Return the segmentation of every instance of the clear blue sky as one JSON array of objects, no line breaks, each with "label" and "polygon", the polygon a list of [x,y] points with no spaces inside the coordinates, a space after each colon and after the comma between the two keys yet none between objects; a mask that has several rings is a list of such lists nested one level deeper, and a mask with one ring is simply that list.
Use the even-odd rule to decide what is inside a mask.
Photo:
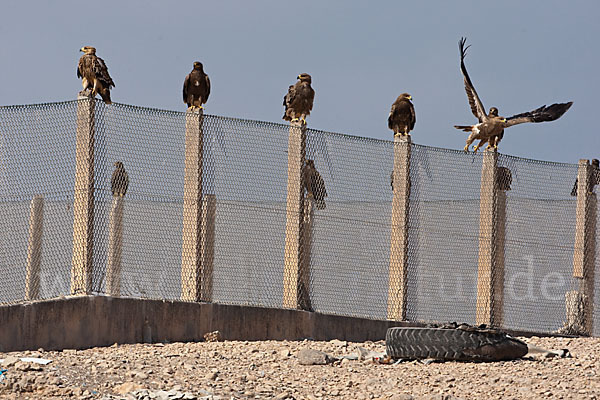
[{"label": "clear blue sky", "polygon": [[183,80],[195,59],[203,62],[212,82],[212,93],[206,108],[206,113],[282,123],[282,96],[301,71],[311,73],[316,94],[313,112],[308,121],[311,128],[391,140],[387,124],[387,114],[398,93],[411,92],[418,117],[412,140],[418,144],[461,149],[467,136],[452,125],[473,123],[460,73],[457,41],[465,35],[472,46],[465,62],[486,109],[495,105],[505,117],[555,102],[574,101],[573,107],[557,122],[521,125],[509,129],[499,149],[503,153],[538,159],[576,163],[578,159],[600,157],[598,128],[595,122],[598,112],[600,37],[600,1],[441,1],[437,2],[379,1],[362,2],[309,0],[300,2],[273,0],[249,1],[78,1],[34,2],[24,0],[3,2],[0,15],[0,105],[48,102],[74,99],[81,86],[75,72],[82,45],[93,45],[106,62],[117,87],[111,93],[114,102],[185,111],[181,93]]}]

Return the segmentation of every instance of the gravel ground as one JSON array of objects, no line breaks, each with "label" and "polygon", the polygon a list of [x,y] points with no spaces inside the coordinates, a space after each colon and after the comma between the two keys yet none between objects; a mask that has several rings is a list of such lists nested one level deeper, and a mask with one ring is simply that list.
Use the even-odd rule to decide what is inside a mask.
[{"label": "gravel ground", "polygon": [[[534,345],[554,350],[568,348],[574,358],[536,358],[494,363],[476,363],[460,362],[430,363],[410,361],[387,365],[375,363],[371,360],[343,360],[324,365],[300,365],[298,355],[302,349],[321,350],[335,357],[352,354],[358,346],[377,352],[385,351],[384,342],[349,343],[336,340],[328,342],[306,341],[273,341],[251,342],[240,341],[121,345],[83,350],[35,351],[0,353],[0,359],[6,359],[0,368],[7,370],[0,385],[0,399],[273,399],[523,399],[540,398],[563,399],[600,399],[600,380],[597,375],[600,368],[600,338],[537,338],[524,339]],[[20,361],[20,357],[39,357],[52,360],[47,366]]]}]

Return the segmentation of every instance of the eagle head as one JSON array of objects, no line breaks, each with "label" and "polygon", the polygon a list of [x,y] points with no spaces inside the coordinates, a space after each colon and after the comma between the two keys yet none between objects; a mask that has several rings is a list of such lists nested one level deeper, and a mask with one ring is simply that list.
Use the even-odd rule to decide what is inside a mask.
[{"label": "eagle head", "polygon": [[306,165],[309,167],[313,167],[314,169],[314,160],[310,159],[307,159],[306,161]]},{"label": "eagle head", "polygon": [[85,46],[81,48],[80,51],[85,53],[86,55],[90,54],[95,55],[96,51],[96,50],[94,47],[90,46]]},{"label": "eagle head", "polygon": [[201,62],[197,61],[196,60],[193,64],[193,68],[197,70],[203,71],[203,64]]},{"label": "eagle head", "polygon": [[312,80],[311,75],[310,75],[307,73],[303,73],[299,75],[298,74],[298,79],[302,82],[306,82],[310,84],[311,84]]},{"label": "eagle head", "polygon": [[124,169],[124,164],[120,161],[116,161],[114,164],[115,168],[118,169]]},{"label": "eagle head", "polygon": [[402,93],[399,97],[399,99],[403,99],[412,100],[412,96],[408,93]]},{"label": "eagle head", "polygon": [[489,111],[488,117],[489,116],[498,116],[498,109],[495,107],[491,107]]},{"label": "eagle head", "polygon": [[593,167],[598,168],[600,167],[600,161],[597,159],[593,159],[591,164],[592,164]]}]

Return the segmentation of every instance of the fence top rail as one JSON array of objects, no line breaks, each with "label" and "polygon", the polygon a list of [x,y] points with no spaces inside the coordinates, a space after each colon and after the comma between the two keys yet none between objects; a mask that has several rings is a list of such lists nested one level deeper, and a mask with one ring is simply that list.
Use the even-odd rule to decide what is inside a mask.
[{"label": "fence top rail", "polygon": [[[314,134],[325,135],[386,145],[392,145],[395,141],[386,139],[370,138],[361,136],[309,128],[308,131]],[[140,111],[174,115],[185,116],[188,111],[178,111],[142,106],[133,105],[115,102],[112,104],[127,109]],[[78,100],[67,100],[65,101],[39,103],[8,105],[0,105],[0,111],[22,108],[41,108],[47,106],[57,106],[77,103]],[[225,120],[265,125],[284,128],[290,126],[284,123],[254,120],[227,116],[223,116],[208,114],[204,114],[205,117],[221,120]],[[508,158],[512,160],[547,165],[571,167],[576,167],[579,163],[568,163],[534,159],[498,153],[500,157]],[[464,151],[460,149],[451,149],[434,146],[412,143],[413,147],[448,153],[459,154],[464,154]],[[482,156],[483,153],[467,153],[474,158]],[[97,104],[104,104],[100,102]]]}]

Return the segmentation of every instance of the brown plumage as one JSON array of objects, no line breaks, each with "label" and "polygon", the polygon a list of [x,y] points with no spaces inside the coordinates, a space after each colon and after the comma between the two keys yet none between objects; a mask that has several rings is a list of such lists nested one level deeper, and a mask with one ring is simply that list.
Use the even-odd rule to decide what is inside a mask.
[{"label": "brown plumage", "polygon": [[326,209],[325,199],[327,196],[324,180],[316,169],[313,160],[308,159],[305,164],[303,176],[303,183],[307,193],[307,197],[315,199],[315,204],[317,209]]},{"label": "brown plumage", "polygon": [[210,94],[211,85],[208,75],[204,72],[202,63],[197,61],[193,63],[193,69],[186,77],[183,86],[183,100],[187,105],[189,109],[198,108],[203,108],[202,105],[206,103]]},{"label": "brown plumage", "polygon": [[111,189],[113,196],[117,196],[124,197],[127,191],[129,183],[129,179],[128,174],[125,169],[123,163],[120,161],[116,161],[114,164],[115,168],[112,175],[111,180]]},{"label": "brown plumage", "polygon": [[480,122],[474,125],[455,125],[455,128],[471,133],[468,138],[464,150],[467,151],[474,140],[481,140],[473,149],[475,152],[484,144],[489,142],[487,148],[493,147],[497,148],[499,142],[502,138],[504,134],[504,129],[514,125],[530,122],[536,123],[555,120],[561,117],[571,106],[573,102],[563,103],[558,103],[547,106],[543,106],[529,112],[518,114],[508,118],[505,118],[498,115],[498,109],[495,107],[490,108],[489,113],[486,115],[484,107],[475,89],[467,72],[464,62],[467,50],[470,46],[465,46],[466,42],[466,38],[462,38],[459,42],[459,50],[461,61],[461,71],[463,75],[465,88],[470,106],[473,114]]},{"label": "brown plumage", "polygon": [[[591,175],[589,179],[589,182],[587,190],[589,194],[593,193],[594,187],[600,183],[600,160],[594,158],[591,163],[592,168],[591,169]],[[577,196],[578,182],[578,177],[575,182],[571,192],[571,196]]]},{"label": "brown plumage", "polygon": [[306,123],[306,118],[310,113],[313,107],[314,97],[315,93],[311,85],[312,80],[310,75],[306,73],[303,73],[298,76],[298,82],[289,86],[288,93],[284,96],[283,103],[285,110],[283,119],[287,121],[295,121],[302,120],[302,122]]},{"label": "brown plumage", "polygon": [[394,132],[394,136],[398,135],[407,136],[409,132],[413,129],[416,121],[416,117],[414,107],[410,100],[412,99],[411,95],[407,93],[403,93],[398,97],[392,105],[388,118],[388,127]]},{"label": "brown plumage", "polygon": [[108,69],[103,59],[96,56],[96,49],[91,46],[84,46],[79,50],[85,54],[79,58],[77,72],[77,76],[82,79],[83,90],[91,89],[93,97],[94,96],[99,93],[106,104],[111,104],[110,91],[115,85],[108,72]]}]

